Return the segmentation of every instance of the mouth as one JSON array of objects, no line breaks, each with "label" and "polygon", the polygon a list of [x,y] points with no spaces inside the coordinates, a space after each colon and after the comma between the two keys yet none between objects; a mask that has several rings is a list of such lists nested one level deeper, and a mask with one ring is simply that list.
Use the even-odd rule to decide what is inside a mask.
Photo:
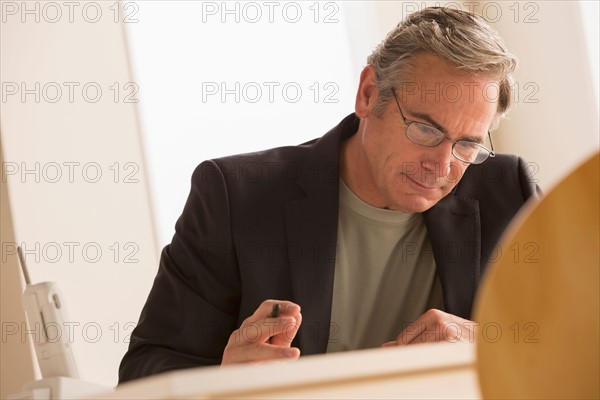
[{"label": "mouth", "polygon": [[414,179],[408,175],[407,174],[403,174],[407,179],[408,182],[419,189],[427,191],[432,191],[437,190],[440,188],[436,186],[432,187],[424,184]]}]

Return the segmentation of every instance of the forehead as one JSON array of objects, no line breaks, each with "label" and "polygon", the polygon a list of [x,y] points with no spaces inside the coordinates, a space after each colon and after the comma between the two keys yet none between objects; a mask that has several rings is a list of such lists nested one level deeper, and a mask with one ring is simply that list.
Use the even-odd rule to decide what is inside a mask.
[{"label": "forehead", "polygon": [[397,88],[398,99],[407,112],[413,116],[417,114],[428,115],[446,130],[457,134],[464,133],[479,135],[485,135],[496,115],[499,92],[498,82],[493,78],[485,75],[462,70],[443,58],[429,53],[422,53],[414,57],[409,66],[403,73]]}]

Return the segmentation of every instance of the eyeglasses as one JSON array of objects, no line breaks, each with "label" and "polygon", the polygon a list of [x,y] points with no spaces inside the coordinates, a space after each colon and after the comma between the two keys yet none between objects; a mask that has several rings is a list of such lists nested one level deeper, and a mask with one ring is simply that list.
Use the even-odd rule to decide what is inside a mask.
[{"label": "eyeglasses", "polygon": [[461,140],[455,141],[445,136],[445,134],[438,129],[430,125],[414,121],[410,121],[404,116],[394,90],[392,89],[393,95],[400,114],[406,127],[405,134],[410,141],[416,144],[428,147],[437,147],[442,141],[447,140],[453,143],[451,151],[454,157],[463,162],[471,164],[481,164],[490,157],[495,157],[495,154],[489,130],[488,131],[488,137],[490,141],[491,150],[480,144],[467,140]]}]

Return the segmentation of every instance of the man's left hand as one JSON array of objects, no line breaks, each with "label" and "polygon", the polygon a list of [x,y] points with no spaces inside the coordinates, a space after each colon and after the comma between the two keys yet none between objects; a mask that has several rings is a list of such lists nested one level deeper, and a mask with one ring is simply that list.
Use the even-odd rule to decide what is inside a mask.
[{"label": "man's left hand", "polygon": [[386,342],[380,347],[386,347],[419,343],[448,341],[446,342],[474,342],[475,330],[477,323],[436,309],[430,309],[422,315],[399,334],[395,341]]}]

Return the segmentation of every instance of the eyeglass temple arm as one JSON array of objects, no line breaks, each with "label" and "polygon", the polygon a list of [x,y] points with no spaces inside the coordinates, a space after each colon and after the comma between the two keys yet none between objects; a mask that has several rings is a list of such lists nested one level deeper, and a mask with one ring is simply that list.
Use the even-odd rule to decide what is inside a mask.
[{"label": "eyeglass temple arm", "polygon": [[490,155],[490,157],[495,157],[495,153],[490,131],[488,129],[488,137],[490,141],[491,150]]}]

